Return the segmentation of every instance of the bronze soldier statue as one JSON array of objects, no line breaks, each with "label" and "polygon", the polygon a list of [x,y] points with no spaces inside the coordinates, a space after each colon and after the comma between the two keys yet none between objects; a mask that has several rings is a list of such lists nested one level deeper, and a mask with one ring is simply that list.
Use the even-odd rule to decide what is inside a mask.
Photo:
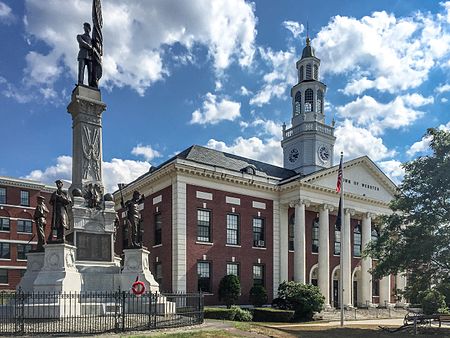
[{"label": "bronze soldier statue", "polygon": [[142,221],[141,216],[139,209],[139,204],[142,203],[145,197],[137,191],[133,191],[133,198],[124,203],[123,195],[121,201],[122,208],[125,208],[127,212],[126,221],[128,232],[128,247],[141,247],[142,243],[140,234],[141,226]]},{"label": "bronze soldier statue", "polygon": [[34,214],[34,219],[36,228],[36,232],[38,241],[37,244],[36,251],[44,251],[43,245],[45,244],[45,234],[46,218],[48,214],[49,210],[47,208],[45,204],[45,198],[42,196],[38,196],[37,199],[38,204],[37,205]]},{"label": "bronze soldier statue", "polygon": [[[55,181],[57,186],[57,190],[51,195],[50,202],[53,208],[52,217],[52,225],[51,230],[56,229],[57,233],[57,242],[65,242],[65,230],[69,230],[69,225],[68,208],[71,203],[71,201],[66,192],[62,190],[63,186],[63,182],[60,180]],[[50,242],[52,238],[52,232],[51,232],[47,241]]]},{"label": "bronze soldier statue", "polygon": [[84,30],[84,34],[77,35],[77,39],[80,49],[78,55],[78,84],[84,84],[84,70],[87,66],[88,78],[88,85],[92,84],[92,64],[93,54],[92,41],[90,35],[91,27],[89,23],[85,22],[83,25]]}]

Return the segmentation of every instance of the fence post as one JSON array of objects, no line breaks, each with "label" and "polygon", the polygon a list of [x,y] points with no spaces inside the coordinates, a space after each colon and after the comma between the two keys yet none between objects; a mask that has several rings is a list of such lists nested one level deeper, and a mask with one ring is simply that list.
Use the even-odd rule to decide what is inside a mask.
[{"label": "fence post", "polygon": [[125,331],[125,318],[126,314],[125,301],[125,295],[126,297],[125,291],[122,291],[122,322],[122,331]]},{"label": "fence post", "polygon": [[[150,291],[147,293],[148,297],[148,303],[149,301],[148,310],[148,326],[149,330],[151,328],[151,324],[152,320],[151,321],[152,313],[152,292]],[[144,295],[145,297],[145,294]]]},{"label": "fence post", "polygon": [[19,292],[20,310],[20,321],[21,319],[20,326],[20,333],[23,334],[24,334],[24,298],[24,294],[21,288],[19,288]]}]

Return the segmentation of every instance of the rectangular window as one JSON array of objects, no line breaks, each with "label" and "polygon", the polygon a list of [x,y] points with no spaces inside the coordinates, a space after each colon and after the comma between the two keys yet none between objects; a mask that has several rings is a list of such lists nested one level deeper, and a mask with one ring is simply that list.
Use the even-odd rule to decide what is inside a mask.
[{"label": "rectangular window", "polygon": [[30,220],[17,220],[17,232],[28,233],[32,233],[32,221]]},{"label": "rectangular window", "polygon": [[340,255],[341,247],[341,234],[340,230],[339,230],[335,228],[335,232],[334,249],[334,254],[336,255]]},{"label": "rectangular window", "polygon": [[160,262],[156,262],[155,265],[155,280],[159,285],[161,289],[163,279],[162,268],[162,263]]},{"label": "rectangular window", "polygon": [[211,264],[208,262],[199,262],[197,263],[198,285],[198,291],[207,292],[211,292]]},{"label": "rectangular window", "polygon": [[28,191],[20,191],[20,205],[23,206],[30,206],[29,193]]},{"label": "rectangular window", "polygon": [[234,275],[239,277],[239,264],[237,263],[227,263],[227,275]]},{"label": "rectangular window", "polygon": [[0,188],[0,204],[7,204],[7,201],[6,188]]},{"label": "rectangular window", "polygon": [[253,218],[253,246],[256,247],[265,247],[265,229],[264,220],[260,218]]},{"label": "rectangular window", "polygon": [[10,220],[7,218],[0,218],[0,230],[3,231],[10,231]]},{"label": "rectangular window", "polygon": [[354,233],[354,243],[353,247],[354,251],[354,256],[357,257],[361,257],[362,245],[362,237],[360,229],[360,227],[359,225],[355,228]]},{"label": "rectangular window", "polygon": [[26,254],[32,249],[32,245],[21,244],[17,244],[17,259],[24,260],[26,260],[27,259]]},{"label": "rectangular window", "polygon": [[314,253],[318,253],[319,249],[319,220],[320,219],[316,218],[313,223],[312,232],[312,252]]},{"label": "rectangular window", "polygon": [[379,295],[379,281],[377,280],[373,280],[372,283],[372,296],[378,297]]},{"label": "rectangular window", "polygon": [[253,285],[255,286],[262,285],[260,286],[265,286],[264,277],[264,265],[259,265],[253,265]]},{"label": "rectangular window", "polygon": [[10,259],[10,244],[8,243],[0,243],[0,259]]},{"label": "rectangular window", "polygon": [[198,209],[197,212],[197,225],[198,223],[197,230],[198,230],[197,235],[197,241],[204,242],[211,242],[211,216],[211,212],[208,210]]},{"label": "rectangular window", "polygon": [[239,215],[233,214],[227,214],[227,244],[238,245],[240,241],[239,234]]},{"label": "rectangular window", "polygon": [[292,220],[293,221],[289,223],[288,228],[288,250],[293,251],[294,251],[294,221]]},{"label": "rectangular window", "polygon": [[0,269],[0,284],[9,284],[8,279],[8,270],[4,269]]},{"label": "rectangular window", "polygon": [[155,214],[155,232],[154,245],[158,245],[162,243],[162,222],[161,213],[157,213],[159,214]]}]

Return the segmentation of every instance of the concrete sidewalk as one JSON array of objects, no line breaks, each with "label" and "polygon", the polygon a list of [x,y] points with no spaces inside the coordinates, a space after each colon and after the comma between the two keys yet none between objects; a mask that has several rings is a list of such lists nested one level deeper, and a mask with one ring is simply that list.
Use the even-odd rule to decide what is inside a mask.
[{"label": "concrete sidewalk", "polygon": [[[359,325],[388,326],[392,326],[394,327],[403,325],[403,319],[399,318],[390,318],[392,319],[387,319],[353,320],[346,320],[344,323],[344,327],[349,327],[353,325]],[[268,326],[274,328],[281,328],[302,327],[317,327],[315,326],[324,327],[340,327],[340,321],[330,321],[328,322],[318,321],[316,322],[298,323],[277,325],[275,324]]]}]

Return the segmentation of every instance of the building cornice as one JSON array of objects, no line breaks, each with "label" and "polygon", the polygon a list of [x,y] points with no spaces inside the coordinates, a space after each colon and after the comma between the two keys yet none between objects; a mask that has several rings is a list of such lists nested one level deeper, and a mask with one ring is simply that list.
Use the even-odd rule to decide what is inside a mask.
[{"label": "building cornice", "polygon": [[30,189],[39,190],[51,193],[55,190],[57,189],[53,187],[36,181],[35,181],[24,179],[1,176],[0,177],[0,185],[16,187]]}]

